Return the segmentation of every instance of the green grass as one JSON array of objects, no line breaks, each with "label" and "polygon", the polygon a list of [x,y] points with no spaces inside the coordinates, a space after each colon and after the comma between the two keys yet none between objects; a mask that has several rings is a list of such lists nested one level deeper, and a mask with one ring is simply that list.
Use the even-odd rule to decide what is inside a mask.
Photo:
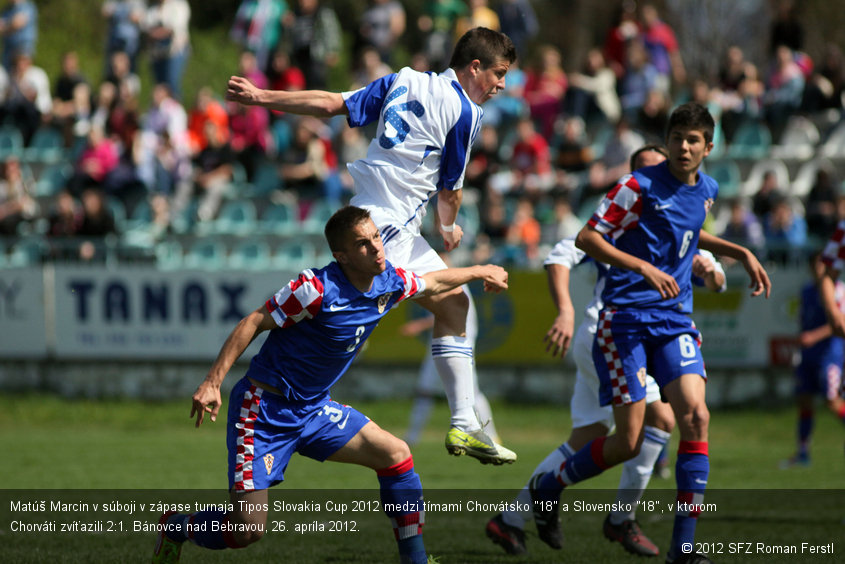
[{"label": "green grass", "polygon": [[[53,512],[20,514],[10,503],[16,500],[60,499],[89,502],[224,502],[226,484],[224,418],[196,430],[188,416],[189,401],[166,403],[69,401],[50,396],[29,395],[0,397],[0,446],[7,462],[0,469],[0,477],[10,490],[3,491],[0,562],[93,562],[146,561],[155,534],[130,531],[134,520],[152,524],[158,512],[99,514],[91,510],[65,514]],[[702,516],[697,535],[698,541],[722,543],[719,562],[767,561],[792,562],[809,560],[809,556],[728,554],[732,542],[800,545],[803,540],[823,544],[836,541],[835,550],[841,554],[845,518],[843,427],[820,409],[814,436],[813,465],[783,472],[777,463],[792,453],[795,415],[792,409],[765,411],[753,409],[714,412],[711,425],[711,475],[705,502],[716,504],[716,510]],[[482,529],[494,510],[471,511],[468,504],[509,501],[539,461],[565,438],[569,428],[568,410],[546,405],[520,405],[495,403],[496,424],[505,443],[519,453],[516,464],[502,467],[483,466],[471,459],[447,457],[442,445],[448,414],[444,405],[438,405],[421,443],[412,452],[429,501],[464,504],[461,512],[428,511],[425,528],[426,547],[443,562],[623,562],[632,559],[617,546],[603,540],[599,529],[605,513],[576,511],[574,501],[610,502],[619,478],[618,468],[565,492],[562,501],[571,507],[562,517],[568,545],[562,554],[549,549],[538,540],[531,522],[526,526],[530,557],[509,558],[485,538]],[[271,490],[270,501],[306,500],[322,504],[319,513],[270,513],[270,522],[285,520],[286,531],[271,532],[259,543],[241,552],[209,552],[187,545],[183,562],[237,562],[272,561],[301,562],[393,562],[395,549],[387,522],[379,511],[328,514],[327,502],[377,501],[377,482],[372,471],[359,467],[317,462],[295,455],[287,469],[285,483]],[[671,535],[671,513],[664,508],[673,500],[674,482],[654,479],[644,498],[665,509],[639,512],[646,532],[663,548]],[[105,521],[118,515],[125,526],[123,533],[14,533],[10,520],[73,522]],[[409,401],[355,405],[392,433],[401,436],[406,426]],[[293,532],[294,525],[327,523],[333,520],[356,523],[357,532]],[[834,561],[831,557],[814,555],[812,562]]]}]

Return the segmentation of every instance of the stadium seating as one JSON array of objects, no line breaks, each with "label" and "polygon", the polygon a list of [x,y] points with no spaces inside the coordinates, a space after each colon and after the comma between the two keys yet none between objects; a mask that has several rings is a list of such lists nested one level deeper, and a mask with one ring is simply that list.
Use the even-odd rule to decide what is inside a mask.
[{"label": "stadium seating", "polygon": [[279,235],[289,235],[295,233],[298,227],[298,210],[296,205],[292,203],[280,202],[276,202],[269,205],[260,213],[260,217],[258,223],[258,229],[261,233]]},{"label": "stadium seating", "polygon": [[757,121],[746,121],[740,125],[734,134],[730,144],[727,149],[725,156],[729,158],[738,159],[752,159],[765,158],[769,153],[772,140],[770,131],[764,123]]},{"label": "stadium seating", "polygon": [[323,200],[315,200],[310,207],[305,218],[302,223],[302,232],[309,234],[322,234],[326,223],[336,209],[329,203]]},{"label": "stadium seating", "polygon": [[171,239],[170,240],[162,241],[156,244],[155,249],[155,259],[157,268],[164,270],[180,270],[183,266],[183,247],[178,241]]},{"label": "stadium seating", "polygon": [[208,270],[218,270],[225,266],[226,258],[226,249],[224,244],[219,240],[212,238],[204,238],[196,241],[189,248],[183,259],[184,267],[189,269]]},{"label": "stadium seating", "polygon": [[845,121],[842,121],[835,127],[823,142],[819,148],[819,152],[823,156],[834,158],[845,158]]},{"label": "stadium seating", "polygon": [[255,204],[250,200],[242,199],[225,202],[221,207],[217,218],[212,222],[206,222],[202,225],[205,227],[199,231],[203,232],[207,228],[213,233],[231,235],[246,235],[255,232],[257,227],[257,215]]},{"label": "stadium seating", "polygon": [[276,268],[282,270],[298,272],[304,268],[313,267],[316,255],[314,247],[310,242],[301,240],[291,239],[281,244],[272,256],[272,265]]},{"label": "stadium seating", "polygon": [[20,158],[23,152],[23,137],[19,130],[7,125],[5,125],[0,128],[0,161],[5,160],[12,156]]},{"label": "stadium seating", "polygon": [[796,115],[790,118],[781,136],[778,144],[771,147],[770,155],[775,158],[790,159],[807,159],[812,157],[820,140],[820,134],[815,124],[807,117]]},{"label": "stadium seating", "polygon": [[46,167],[38,174],[35,186],[35,197],[42,198],[51,198],[60,192],[66,185],[73,172],[72,166],[67,163],[56,163]]},{"label": "stadium seating", "polygon": [[740,193],[741,196],[750,197],[754,195],[760,188],[764,174],[768,171],[773,171],[777,179],[777,188],[785,193],[789,190],[790,182],[788,169],[782,160],[771,158],[764,158],[754,163],[749,172],[748,176],[741,186]]},{"label": "stadium seating", "polygon": [[736,162],[731,159],[727,159],[713,160],[709,158],[705,161],[704,172],[715,179],[719,184],[719,198],[731,198],[736,196],[740,193],[741,181],[741,174],[740,169]]},{"label": "stadium seating", "polygon": [[276,164],[266,161],[261,161],[254,171],[252,181],[247,188],[247,195],[255,197],[268,196],[274,191],[283,187],[283,183]]},{"label": "stadium seating", "polygon": [[56,163],[65,158],[64,140],[61,133],[57,129],[50,127],[42,127],[36,131],[31,140],[29,146],[23,149],[22,156],[23,160],[28,162],[49,163]]},{"label": "stadium seating", "polygon": [[237,244],[232,250],[229,256],[227,264],[229,268],[240,270],[267,270],[271,265],[271,254],[269,244],[265,241],[258,239],[247,239]]},{"label": "stadium seating", "polygon": [[38,265],[48,255],[49,246],[44,238],[39,236],[23,237],[13,244],[6,261],[8,266],[19,267]]},{"label": "stadium seating", "polygon": [[789,194],[794,197],[804,198],[809,194],[816,180],[817,174],[821,168],[833,173],[837,170],[834,164],[828,157],[820,157],[803,163],[797,172],[795,178],[792,182]]}]

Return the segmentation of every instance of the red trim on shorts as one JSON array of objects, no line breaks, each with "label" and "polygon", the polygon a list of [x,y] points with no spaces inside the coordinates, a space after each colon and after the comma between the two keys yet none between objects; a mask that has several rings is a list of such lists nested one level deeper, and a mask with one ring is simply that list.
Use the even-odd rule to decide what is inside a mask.
[{"label": "red trim on shorts", "polygon": [[414,466],[412,456],[409,456],[407,459],[394,465],[381,469],[376,470],[378,476],[383,477],[400,475],[412,470]]},{"label": "red trim on shorts", "polygon": [[708,455],[708,441],[687,441],[681,440],[679,444],[678,453],[681,454],[702,454],[706,456]]}]

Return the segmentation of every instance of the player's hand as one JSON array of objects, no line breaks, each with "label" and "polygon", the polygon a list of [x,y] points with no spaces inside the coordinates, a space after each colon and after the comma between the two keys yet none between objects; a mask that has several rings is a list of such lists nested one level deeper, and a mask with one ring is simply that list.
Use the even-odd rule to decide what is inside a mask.
[{"label": "player's hand", "polygon": [[444,248],[447,252],[453,250],[459,246],[463,235],[462,228],[455,223],[453,231],[447,232],[440,229],[440,232],[443,238],[444,244]]},{"label": "player's hand", "polygon": [[497,265],[492,265],[488,264],[481,267],[484,271],[482,278],[485,292],[490,292],[497,293],[508,289],[508,274],[505,269]]},{"label": "player's hand", "polygon": [[225,100],[232,101],[247,105],[253,105],[258,103],[260,89],[247,79],[239,76],[231,76],[228,82]]},{"label": "player's hand", "polygon": [[572,311],[564,311],[558,315],[544,338],[546,345],[546,352],[551,352],[553,357],[559,355],[562,359],[566,355],[571,345],[573,336],[574,320]]},{"label": "player's hand", "polygon": [[748,287],[753,289],[751,295],[756,296],[765,293],[765,297],[769,298],[771,290],[771,282],[766,271],[754,255],[748,250],[742,263],[748,274],[751,280]]},{"label": "player's hand", "polygon": [[203,381],[198,387],[192,398],[192,407],[190,415],[192,419],[196,413],[196,420],[195,427],[199,427],[203,423],[205,412],[210,413],[210,418],[212,422],[216,421],[217,416],[222,403],[219,386],[216,386],[207,381]]},{"label": "player's hand", "polygon": [[693,257],[692,270],[693,274],[698,277],[706,280],[708,276],[712,275],[715,271],[715,265],[713,261],[699,254],[695,254]]},{"label": "player's hand", "polygon": [[651,287],[658,291],[663,299],[670,299],[678,296],[681,291],[675,279],[670,275],[647,263],[642,274]]}]

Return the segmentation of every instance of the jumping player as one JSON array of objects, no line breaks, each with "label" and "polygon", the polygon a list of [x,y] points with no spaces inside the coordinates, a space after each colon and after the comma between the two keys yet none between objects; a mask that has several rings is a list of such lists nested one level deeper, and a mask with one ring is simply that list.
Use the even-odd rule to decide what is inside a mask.
[{"label": "jumping player", "polygon": [[[614,428],[612,407],[599,405],[599,382],[592,356],[592,347],[602,303],[601,298],[607,265],[592,261],[580,250],[575,247],[573,239],[563,239],[553,248],[545,262],[551,295],[559,313],[546,335],[547,349],[553,355],[565,356],[571,345],[576,366],[575,386],[570,403],[573,425],[569,438],[545,458],[535,469],[531,476],[554,470],[591,440],[605,435]],[[617,495],[619,506],[636,506],[649,482],[655,462],[668,442],[675,423],[671,408],[660,400],[659,388],[650,374],[646,379],[646,409],[643,441],[638,455],[624,463]],[[644,556],[657,556],[660,550],[642,531],[635,519],[635,512],[616,511],[608,515],[603,524],[603,533],[609,540],[620,542],[628,552]],[[486,535],[510,554],[522,554],[526,552],[523,526],[531,512],[506,511],[493,517],[487,524]],[[570,271],[575,265],[590,261],[596,266],[598,274],[592,300],[586,308],[584,318],[577,332],[573,332],[574,311],[569,290]],[[693,282],[719,293],[726,288],[724,270],[711,253],[699,250],[693,260]],[[660,145],[645,145],[632,154],[630,160],[631,171],[658,164],[666,159],[667,153]],[[517,496],[520,506],[528,507],[532,503],[527,483]],[[557,548],[562,548],[561,539],[547,538]]]},{"label": "jumping player", "polygon": [[[413,272],[424,273],[446,268],[442,260],[420,234],[420,226],[428,201],[437,194],[436,220],[446,251],[454,250],[461,242],[462,230],[456,221],[462,198],[461,189],[471,146],[480,129],[482,112],[479,106],[505,87],[505,76],[516,56],[513,44],[506,35],[482,27],[466,32],[456,44],[448,70],[440,74],[402,69],[353,92],[300,91],[293,92],[261,90],[240,76],[229,79],[226,99],[296,114],[323,117],[346,115],[349,126],[360,127],[377,121],[378,127],[366,157],[348,165],[356,192],[350,203],[368,209],[382,235],[388,260]],[[451,426],[445,441],[447,450],[454,455],[468,454],[485,463],[512,463],[517,455],[488,438],[474,413],[473,350],[465,335],[468,298],[460,288],[433,298],[422,298],[419,303],[435,315],[432,347],[433,359],[444,385],[451,412]]]},{"label": "jumping player", "polygon": [[[714,121],[704,106],[690,102],[675,109],[670,117],[667,133],[668,161],[624,176],[602,201],[598,209],[576,238],[576,245],[597,261],[609,264],[592,356],[599,376],[601,404],[612,404],[616,433],[592,440],[553,471],[535,477],[530,484],[535,520],[541,539],[560,538],[558,500],[564,487],[585,480],[636,455],[643,440],[647,366],[672,408],[681,436],[676,467],[678,506],[666,562],[709,562],[705,556],[687,550],[694,542],[695,525],[709,472],[708,441],[709,414],[705,402],[706,373],[700,350],[695,341],[699,335],[688,316],[692,308],[691,269],[696,246],[738,260],[750,274],[752,295],[770,294],[771,285],[765,270],[749,250],[710,235],[700,229],[719,189],[715,181],[698,170],[712,148]],[[615,245],[604,239],[610,235]]]},{"label": "jumping player", "polygon": [[208,510],[190,514],[166,513],[160,519],[161,528],[154,552],[153,562],[177,562],[185,540],[209,549],[242,548],[261,539],[267,519],[267,510],[246,511],[243,507],[267,508],[268,488],[281,482],[293,452],[315,459],[358,464],[376,470],[384,506],[401,507],[407,511],[388,512],[398,544],[401,563],[427,562],[421,532],[423,522],[422,487],[407,444],[384,430],[355,409],[332,400],[328,390],[342,376],[383,315],[406,298],[438,295],[476,279],[484,280],[485,290],[500,291],[507,288],[507,274],[501,267],[490,265],[434,271],[420,277],[386,261],[381,236],[366,210],[348,205],[335,213],[326,224],[325,234],[336,261],[323,268],[305,270],[266,302],[238,323],[223,345],[206,378],[193,395],[191,414],[199,428],[208,412],[214,422],[221,405],[220,386],[234,363],[261,332],[270,331],[265,342],[252,360],[244,377],[234,387],[230,396],[227,426],[228,470],[232,511]]}]

